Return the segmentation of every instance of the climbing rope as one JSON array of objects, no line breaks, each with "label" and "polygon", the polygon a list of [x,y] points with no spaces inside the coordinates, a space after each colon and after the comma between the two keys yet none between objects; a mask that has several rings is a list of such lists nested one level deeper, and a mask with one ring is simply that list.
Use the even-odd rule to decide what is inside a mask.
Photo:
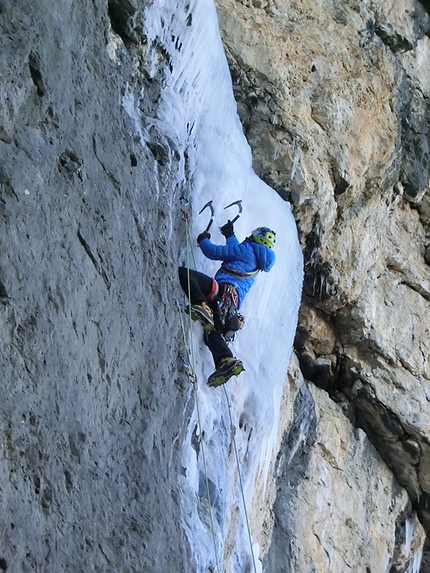
[{"label": "climbing rope", "polygon": [[235,436],[236,428],[233,423],[232,415],[231,410],[231,405],[227,391],[225,383],[223,386],[228,408],[231,427],[231,430],[236,460],[240,487],[247,529],[252,559],[253,564],[254,572],[257,573],[257,571],[253,548],[250,528],[247,509],[245,498],[242,478],[238,453]]},{"label": "climbing rope", "polygon": [[[191,311],[191,301],[188,297],[189,337],[190,344],[187,341],[186,332],[178,300],[177,303],[181,319],[181,324],[187,356],[188,364],[187,372],[191,380],[194,384],[194,389],[202,455],[208,501],[209,503],[209,512],[211,531],[213,541],[217,571],[221,573],[217,551],[213,519],[205,452],[204,448],[203,435],[198,394],[198,388],[197,379],[194,366],[194,352],[193,335]],[[257,573],[257,570],[253,548],[250,528],[239,459],[238,451],[235,437],[236,429],[234,425],[231,410],[231,405],[225,383],[223,386],[228,409],[232,436],[242,500],[244,511],[253,565],[254,573]],[[189,212],[183,207],[188,206],[188,202],[184,203],[181,198],[182,206],[183,218],[185,222],[186,232],[186,255],[187,277],[187,284],[188,292],[190,292],[190,253],[192,254],[193,260],[193,269],[196,265],[193,251],[191,247],[191,241],[189,221]]]},{"label": "climbing rope", "polygon": [[[188,339],[190,342],[188,344],[184,325],[180,307],[179,309],[181,320],[181,324],[187,356],[189,372],[188,373],[190,378],[194,384],[194,391],[196,406],[202,456],[209,510],[210,525],[215,557],[216,567],[216,572],[221,573],[221,569],[219,563],[213,519],[208,476],[204,444],[199,402],[198,391],[197,377],[195,373],[194,348],[193,339],[193,323],[191,315],[191,301],[188,297],[189,336]],[[194,268],[196,266],[193,252],[191,246],[191,240],[189,224],[189,213],[183,209],[183,216],[186,228],[186,255],[187,277],[187,284],[188,292],[190,292],[190,252],[192,252]],[[183,203],[183,207],[186,205]]]}]

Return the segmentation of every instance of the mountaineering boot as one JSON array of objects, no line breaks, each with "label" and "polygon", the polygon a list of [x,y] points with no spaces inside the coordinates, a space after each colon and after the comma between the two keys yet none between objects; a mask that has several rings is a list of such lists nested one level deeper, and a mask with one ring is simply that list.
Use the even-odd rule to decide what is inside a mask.
[{"label": "mountaineering boot", "polygon": [[202,323],[204,330],[209,331],[213,330],[214,326],[214,320],[213,313],[210,307],[204,302],[193,305],[191,307],[191,318],[194,320],[198,320]]},{"label": "mountaineering boot", "polygon": [[211,387],[217,387],[221,385],[226,383],[231,377],[239,375],[243,371],[245,370],[241,361],[233,357],[229,357],[222,360],[220,364],[213,373],[209,376],[208,381],[208,385]]}]

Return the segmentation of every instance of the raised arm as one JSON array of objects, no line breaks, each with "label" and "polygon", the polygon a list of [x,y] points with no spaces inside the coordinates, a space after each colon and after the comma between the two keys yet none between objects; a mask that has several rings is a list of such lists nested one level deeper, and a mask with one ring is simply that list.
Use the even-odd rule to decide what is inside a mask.
[{"label": "raised arm", "polygon": [[207,237],[200,241],[199,246],[206,257],[212,260],[232,261],[241,259],[241,251],[240,244],[235,235],[228,237],[225,245],[217,245],[211,242]]}]

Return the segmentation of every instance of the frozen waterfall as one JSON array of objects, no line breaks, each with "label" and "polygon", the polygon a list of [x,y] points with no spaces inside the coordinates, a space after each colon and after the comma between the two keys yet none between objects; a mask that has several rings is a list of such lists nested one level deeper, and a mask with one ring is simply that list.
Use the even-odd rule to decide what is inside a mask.
[{"label": "frozen waterfall", "polygon": [[[295,223],[288,203],[256,176],[252,169],[252,157],[239,120],[228,67],[220,37],[216,12],[212,0],[200,0],[189,3],[170,0],[160,0],[147,9],[145,16],[148,46],[161,46],[169,61],[169,70],[163,88],[158,115],[153,120],[181,152],[183,166],[178,175],[178,185],[183,185],[186,171],[189,185],[183,189],[192,206],[191,234],[193,254],[198,269],[212,276],[218,267],[216,263],[205,259],[196,245],[195,238],[205,228],[208,221],[207,211],[199,216],[198,212],[209,200],[213,200],[216,212],[211,238],[216,244],[225,242],[218,229],[235,211],[224,211],[225,206],[236,200],[243,200],[243,213],[235,226],[236,235],[241,241],[257,226],[268,226],[277,232],[276,263],[270,274],[261,273],[242,308],[247,323],[231,350],[243,360],[246,371],[226,385],[233,421],[246,502],[249,506],[254,496],[263,494],[277,440],[280,405],[292,347],[301,295],[302,273],[302,257]],[[227,572],[253,570],[251,551],[233,446],[227,398],[223,388],[211,389],[204,384],[213,367],[210,354],[203,343],[201,326],[194,323],[191,339],[203,436],[198,436],[199,432],[196,407],[189,422],[187,439],[183,445],[183,475],[178,476],[182,493],[182,522],[192,549],[197,572],[217,571],[217,560]],[[128,114],[139,123],[139,110],[127,93],[123,103]],[[256,566],[261,572],[261,563],[258,559],[258,540],[252,538]],[[210,523],[206,478],[208,482],[213,521]],[[202,457],[202,446],[206,457],[206,477]],[[200,437],[202,443],[196,447],[196,437]],[[185,263],[185,253],[178,264]],[[154,70],[157,57],[154,49]],[[190,384],[190,395],[195,388]]]}]

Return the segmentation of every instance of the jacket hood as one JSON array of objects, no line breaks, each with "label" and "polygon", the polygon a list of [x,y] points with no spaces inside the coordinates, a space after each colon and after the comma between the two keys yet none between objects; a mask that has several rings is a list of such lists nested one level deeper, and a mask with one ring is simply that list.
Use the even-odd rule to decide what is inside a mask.
[{"label": "jacket hood", "polygon": [[257,260],[257,267],[263,271],[268,272],[274,264],[276,256],[273,250],[265,246],[255,242],[247,238],[252,246]]}]

